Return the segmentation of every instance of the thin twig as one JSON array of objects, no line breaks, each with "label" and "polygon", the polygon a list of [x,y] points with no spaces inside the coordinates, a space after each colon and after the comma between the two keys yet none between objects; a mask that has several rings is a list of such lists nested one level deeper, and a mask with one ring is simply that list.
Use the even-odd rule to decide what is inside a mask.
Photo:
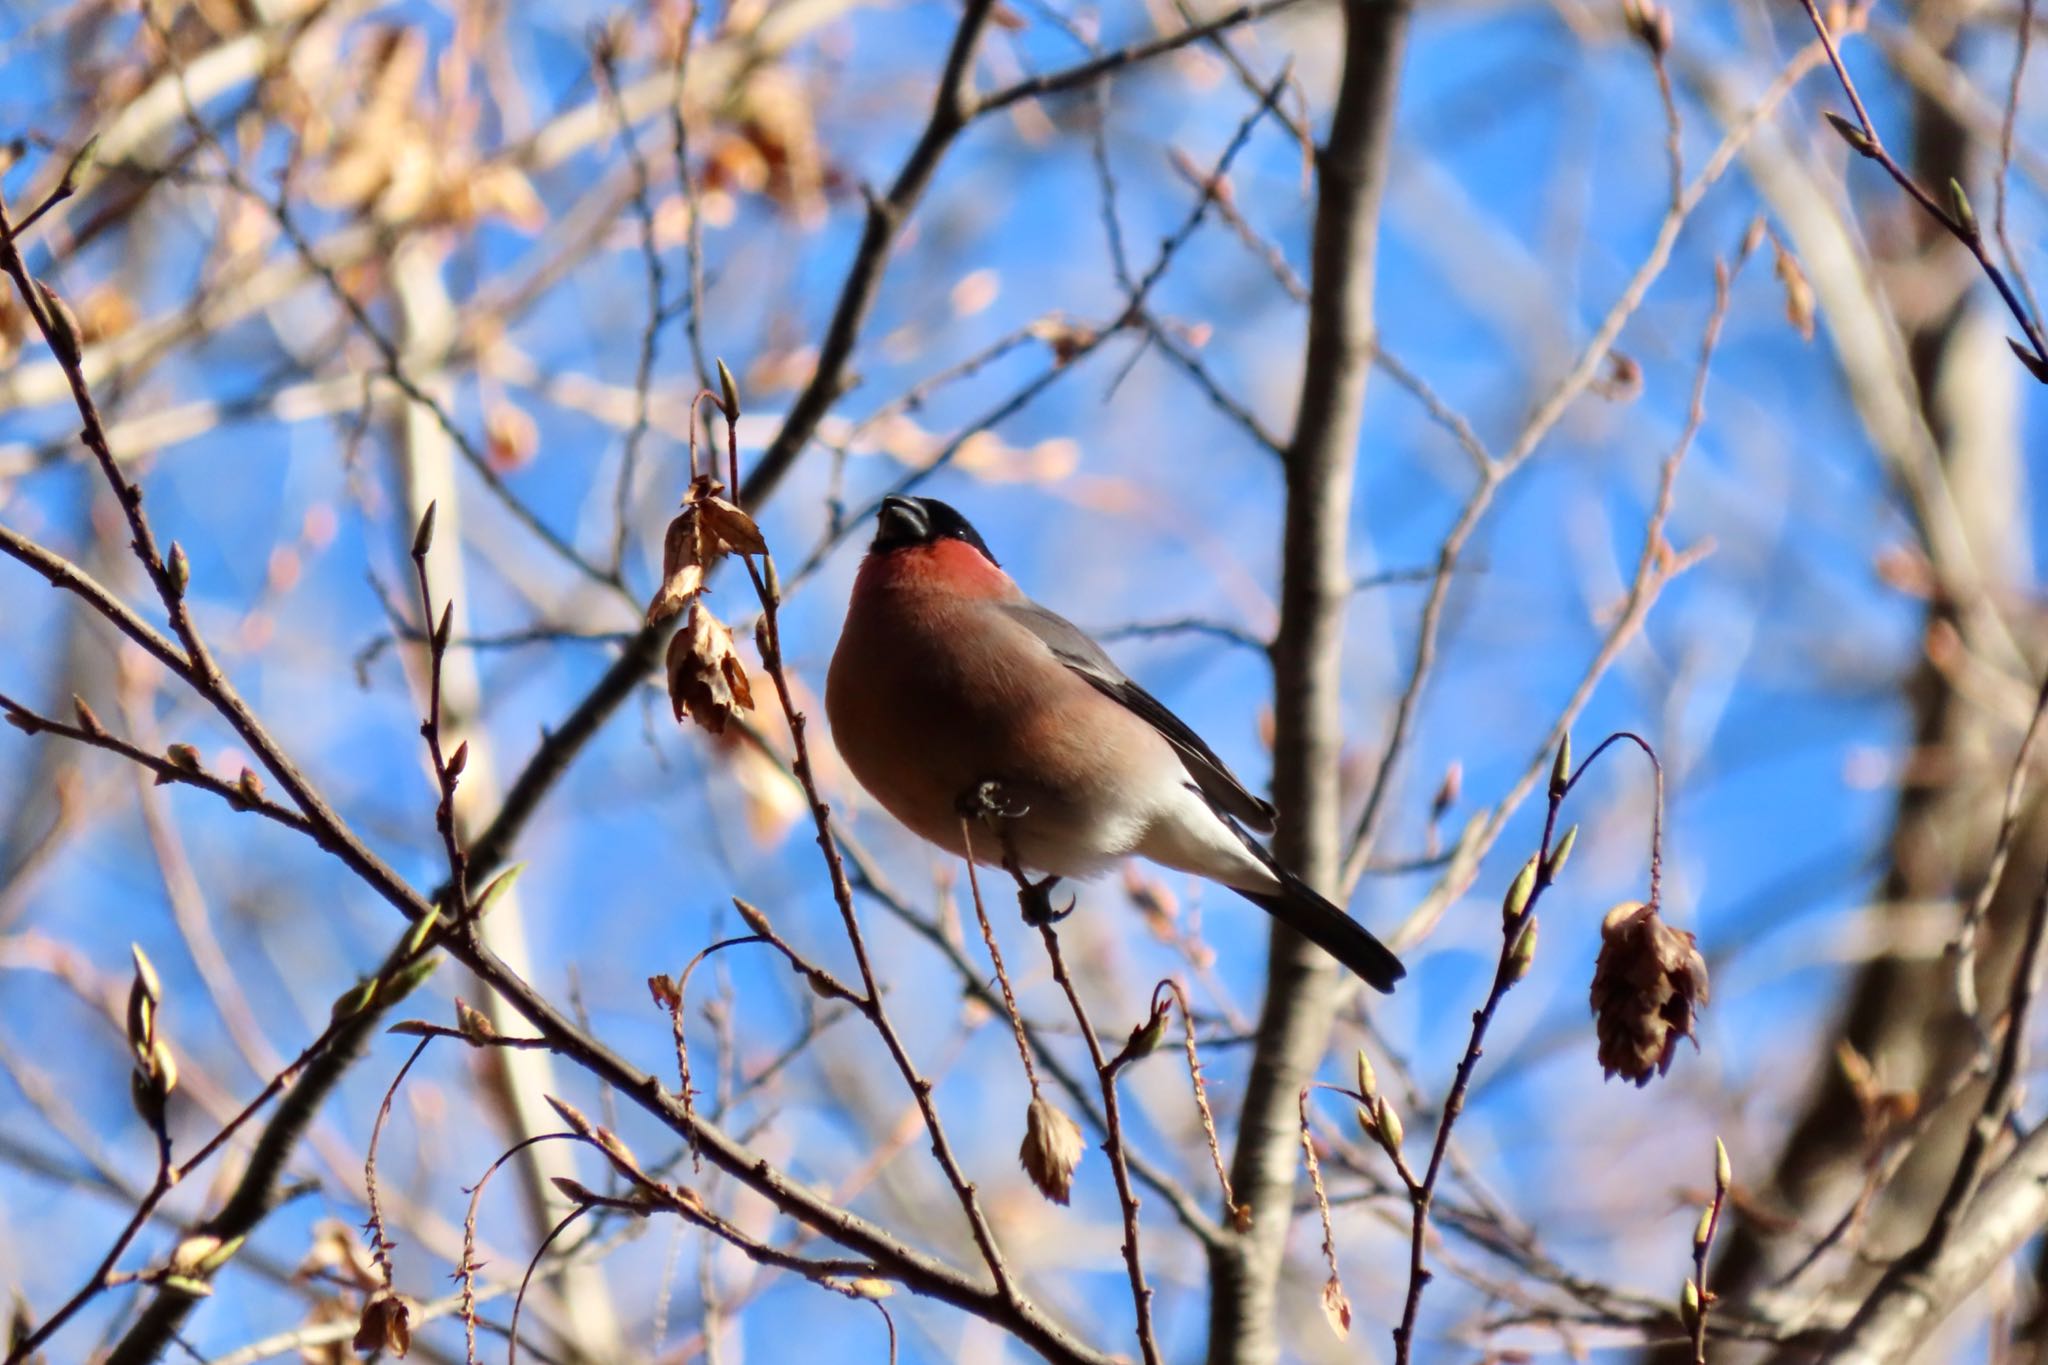
[{"label": "thin twig", "polygon": [[1077,89],[1123,68],[1140,63],[1290,8],[1302,0],[1262,0],[1258,3],[1241,5],[1202,23],[1156,39],[1117,50],[1061,70],[1026,79],[982,97],[973,108],[976,117],[985,116],[1024,99],[1037,98]]},{"label": "thin twig", "polygon": [[1011,1026],[1019,1055],[1033,1100],[1039,1097],[1040,1082],[1032,1057],[1032,1049],[980,890],[971,841],[971,818],[963,815],[961,819],[963,844],[971,897],[982,934],[992,962],[1007,1020]]},{"label": "thin twig", "polygon": [[2030,54],[2034,21],[2035,0],[2021,0],[2021,12],[2016,34],[2014,63],[2000,125],[1998,171],[1995,179],[1994,232],[2006,261],[2033,316],[2040,317],[2040,307],[2025,269],[2013,245],[2007,229],[2007,206],[2010,171],[2014,156],[2015,132],[2024,77]]},{"label": "thin twig", "polygon": [[[1667,208],[1650,248],[1569,369],[1520,430],[1512,444],[1482,474],[1441,545],[1437,575],[1425,604],[1407,682],[1396,706],[1364,806],[1352,832],[1341,886],[1352,889],[1370,861],[1386,812],[1395,770],[1407,747],[1421,693],[1436,663],[1450,579],[1464,548],[1502,485],[1530,458],[1599,371],[1614,342],[1668,262],[1682,228],[1707,191],[1720,179],[1745,143],[1821,53],[1797,53],[1757,103],[1728,130],[1676,204]],[[1497,836],[1498,821],[1490,821],[1486,842]],[[1641,601],[1641,593],[1632,590],[1631,610]]]},{"label": "thin twig", "polygon": [[1953,211],[1937,202],[1888,151],[1840,55],[1835,37],[1814,0],[1800,0],[1855,114],[1861,141],[1850,139],[1852,149],[1878,164],[1920,206],[1922,210],[1969,251],[2027,337],[2032,357],[2015,345],[2015,350],[2037,380],[2048,383],[2048,341],[2034,312],[2016,294],[2004,273],[1989,255],[1980,226],[1960,202]]},{"label": "thin twig", "polygon": [[1693,1268],[1692,1289],[1699,1302],[1692,1326],[1692,1346],[1694,1365],[1707,1365],[1706,1344],[1708,1332],[1708,1317],[1716,1298],[1708,1286],[1709,1258],[1730,1190],[1730,1173],[1725,1145],[1717,1138],[1715,1144],[1716,1160],[1713,1193],[1692,1238]]},{"label": "thin twig", "polygon": [[1983,1181],[1994,1144],[2013,1116],[2027,1052],[2028,1020],[2041,981],[2044,941],[2048,941],[2048,876],[2044,878],[2030,911],[2023,946],[2015,959],[2005,1008],[2004,1035],[1980,1112],[1970,1128],[1949,1185],[1935,1211],[1925,1238],[1912,1254],[1914,1258],[1931,1261],[1941,1254]]},{"label": "thin twig", "polygon": [[759,570],[748,557],[745,564],[763,610],[755,643],[776,691],[792,740],[792,770],[804,792],[842,922],[855,955],[864,990],[855,1003],[876,1030],[913,1095],[931,1140],[932,1150],[968,1220],[973,1237],[1004,1301],[1018,1307],[1023,1301],[972,1183],[968,1180],[947,1138],[928,1082],[922,1077],[883,1005],[881,989],[854,906],[851,888],[831,827],[829,809],[819,794],[806,742],[806,717],[795,705],[782,660],[779,620],[780,597],[772,555],[763,554]]},{"label": "thin twig", "polygon": [[1212,1164],[1219,1183],[1226,1215],[1241,1233],[1250,1223],[1251,1209],[1237,1202],[1223,1157],[1198,1053],[1193,1014],[1185,989],[1179,981],[1169,978],[1154,989],[1155,1010],[1159,987],[1169,990],[1179,1005],[1184,1035],[1184,1050],[1193,1094]]},{"label": "thin twig", "polygon": [[[1110,1163],[1123,1223],[1122,1252],[1131,1289],[1139,1346],[1146,1365],[1162,1365],[1152,1317],[1152,1291],[1147,1283],[1140,1249],[1139,1198],[1132,1184],[1125,1146],[1116,1080],[1124,1055],[1112,1062],[1106,1055],[1065,962],[1054,923],[1040,918],[1036,924],[1047,953],[1054,978],[1065,994],[1096,1072],[1104,1110],[1104,1151]],[[1003,864],[1017,882],[1021,903],[1027,903],[1036,890],[1022,870],[1005,831]]]},{"label": "thin twig", "polygon": [[368,1216],[366,1227],[370,1235],[370,1253],[374,1264],[381,1274],[387,1291],[393,1287],[393,1271],[390,1254],[396,1245],[388,1234],[380,1203],[376,1166],[378,1146],[396,1096],[410,1070],[431,1044],[433,1037],[422,1037],[399,1069],[385,1092],[374,1119],[365,1158],[364,1179]]},{"label": "thin twig", "polygon": [[[620,102],[616,52],[609,38],[601,30],[593,43],[593,57],[608,101],[618,122],[618,132],[632,173],[634,210],[639,222],[640,249],[646,277],[647,319],[641,335],[633,384],[634,417],[625,439],[614,494],[614,535],[610,571],[615,578],[623,577],[624,561],[630,537],[633,485],[641,448],[650,428],[650,389],[659,350],[659,338],[667,293],[666,269],[656,241],[655,214],[651,196],[651,172],[630,119]],[[685,52],[689,42],[687,31],[682,41]]]},{"label": "thin twig", "polygon": [[[1488,994],[1472,1018],[1472,1027],[1438,1119],[1430,1156],[1419,1180],[1404,1168],[1401,1172],[1410,1189],[1411,1215],[1408,1282],[1401,1319],[1393,1332],[1396,1365],[1406,1365],[1412,1358],[1415,1330],[1424,1289],[1432,1277],[1423,1261],[1431,1210],[1449,1146],[1452,1129],[1463,1110],[1489,1026],[1509,990],[1521,976],[1515,960],[1524,935],[1534,921],[1541,898],[1553,883],[1558,816],[1567,797],[1609,747],[1623,740],[1635,744],[1648,756],[1658,779],[1652,821],[1647,904],[1654,909],[1659,904],[1662,850],[1662,766],[1652,746],[1630,731],[1607,736],[1563,781],[1553,780],[1540,841],[1532,860],[1534,875],[1519,911],[1505,914],[1500,946]],[[1568,749],[1560,751],[1560,763],[1567,761]]]},{"label": "thin twig", "polygon": [[468,884],[468,857],[455,816],[456,789],[469,752],[466,740],[451,755],[443,750],[443,668],[452,627],[454,603],[450,601],[436,619],[427,566],[435,519],[435,504],[429,502],[412,541],[410,556],[414,566],[423,624],[429,629],[427,712],[419,731],[427,746],[437,789],[435,821],[447,861],[452,917],[466,922],[471,912]]},{"label": "thin twig", "polygon": [[2029,721],[2007,777],[1998,831],[1977,891],[1964,914],[1948,952],[1954,960],[1956,993],[1961,1010],[1974,1022],[1982,1038],[1986,1036],[1981,1018],[1975,978],[1977,939],[2001,883],[2015,841],[2038,742],[2045,729],[2044,717],[2048,717],[2048,677],[2044,677]]}]

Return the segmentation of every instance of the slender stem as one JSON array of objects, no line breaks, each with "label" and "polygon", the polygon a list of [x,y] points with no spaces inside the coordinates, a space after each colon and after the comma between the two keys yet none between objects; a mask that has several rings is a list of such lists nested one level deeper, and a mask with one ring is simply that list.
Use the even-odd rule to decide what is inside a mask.
[{"label": "slender stem", "polygon": [[112,1284],[114,1268],[163,1198],[175,1185],[178,1176],[171,1164],[171,1154],[168,1139],[160,1139],[158,1167],[153,1184],[109,1249],[92,1276],[58,1309],[35,1329],[15,1343],[6,1358],[5,1365],[18,1365],[32,1359],[40,1347],[93,1299]]},{"label": "slender stem", "polygon": [[1964,219],[1938,203],[1888,151],[1840,55],[1838,45],[1815,0],[1801,2],[1854,111],[1867,146],[1855,149],[1875,162],[1946,231],[1969,250],[2025,334],[2033,352],[2030,366],[2037,380],[2048,382],[2048,337],[2044,337],[2041,326],[1988,253],[1982,232],[1974,218]]},{"label": "slender stem", "polygon": [[989,951],[1006,1016],[1011,1028],[1032,1097],[1036,1100],[1040,1091],[1040,1081],[1033,1061],[1030,1043],[980,889],[972,847],[970,817],[963,816],[961,820],[963,845],[972,901],[985,944]]},{"label": "slender stem", "polygon": [[852,891],[831,826],[829,809],[818,791],[806,739],[806,716],[795,705],[784,667],[779,626],[779,592],[772,585],[775,575],[772,556],[763,554],[761,569],[750,558],[745,561],[763,611],[756,639],[763,666],[774,684],[792,738],[792,769],[806,797],[818,845],[825,860],[835,900],[860,973],[864,993],[855,1002],[882,1039],[896,1067],[910,1089],[930,1137],[933,1152],[967,1218],[974,1239],[1003,1299],[1014,1305],[1022,1300],[973,1183],[967,1179],[947,1136],[936,1107],[931,1083],[922,1076],[882,1004],[882,994],[853,902]]},{"label": "slender stem", "polygon": [[[452,611],[437,624],[426,564],[435,508],[430,503],[411,551],[428,648],[429,671],[427,713],[420,730],[427,745],[437,787],[436,827],[441,839],[449,871],[450,903],[457,917],[466,920],[470,910],[468,887],[468,855],[462,843],[455,816],[455,798],[461,770],[452,767],[443,745],[443,675]],[[457,751],[466,757],[466,743]]]},{"label": "slender stem", "polygon": [[1116,1080],[1120,1063],[1107,1059],[1064,960],[1054,925],[1042,923],[1039,927],[1055,979],[1065,993],[1087,1047],[1099,1081],[1104,1108],[1106,1130],[1103,1148],[1109,1160],[1118,1196],[1124,1231],[1122,1250],[1131,1287],[1139,1345],[1146,1365],[1162,1365],[1152,1317],[1152,1291],[1147,1283],[1140,1252],[1139,1197],[1134,1188],[1126,1156]]},{"label": "slender stem", "polygon": [[1569,786],[1551,794],[1536,858],[1537,873],[1524,909],[1506,922],[1491,984],[1485,1001],[1472,1015],[1472,1028],[1438,1121],[1428,1162],[1419,1181],[1409,1179],[1411,1208],[1408,1285],[1400,1321],[1393,1331],[1396,1365],[1406,1365],[1412,1357],[1414,1333],[1424,1289],[1432,1276],[1423,1262],[1430,1215],[1454,1124],[1462,1112],[1489,1025],[1515,978],[1511,964],[1516,945],[1535,913],[1543,892],[1551,885],[1551,856],[1558,815]]}]

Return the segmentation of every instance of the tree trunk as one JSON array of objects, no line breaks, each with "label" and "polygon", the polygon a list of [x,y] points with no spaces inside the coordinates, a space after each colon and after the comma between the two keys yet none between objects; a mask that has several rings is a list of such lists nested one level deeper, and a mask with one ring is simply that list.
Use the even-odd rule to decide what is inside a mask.
[{"label": "tree trunk", "polygon": [[[1320,194],[1314,230],[1308,338],[1296,426],[1286,457],[1286,504],[1279,628],[1273,651],[1275,724],[1274,799],[1281,813],[1275,848],[1282,861],[1324,892],[1336,891],[1342,854],[1337,762],[1342,740],[1340,674],[1343,620],[1349,592],[1348,545],[1353,466],[1374,339],[1373,288],[1380,198],[1387,170],[1394,94],[1409,11],[1391,0],[1346,0],[1344,71],[1328,137],[1317,158]],[[1325,1052],[1339,971],[1328,956],[1277,924],[1272,933],[1268,980],[1233,1163],[1233,1190],[1254,1212],[1253,1228],[1211,1252],[1211,1365],[1258,1365],[1279,1355],[1276,1309],[1298,1159],[1297,1096]]]}]

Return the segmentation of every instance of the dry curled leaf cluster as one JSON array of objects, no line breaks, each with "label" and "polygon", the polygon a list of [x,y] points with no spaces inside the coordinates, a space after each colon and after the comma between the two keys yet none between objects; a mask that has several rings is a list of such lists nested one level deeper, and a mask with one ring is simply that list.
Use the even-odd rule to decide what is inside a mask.
[{"label": "dry curled leaf cluster", "polygon": [[1618,1074],[1640,1087],[1669,1069],[1679,1039],[1692,1038],[1698,1008],[1708,1000],[1707,971],[1692,934],[1669,926],[1658,915],[1655,906],[1626,901],[1609,911],[1602,924],[1602,943],[1591,988],[1591,1007],[1595,1016],[1599,1060],[1607,1077]]},{"label": "dry curled leaf cluster", "polygon": [[360,1353],[380,1353],[402,1358],[409,1353],[410,1345],[410,1310],[404,1301],[388,1288],[378,1288],[365,1303],[352,1344],[353,1349]]},{"label": "dry curled leaf cluster", "polygon": [[723,484],[708,474],[694,478],[679,510],[665,531],[662,582],[647,610],[646,622],[653,626],[682,614],[683,622],[668,644],[665,671],[672,708],[679,723],[686,715],[713,734],[721,734],[736,712],[754,708],[747,669],[736,653],[729,628],[701,602],[709,572],[729,553],[756,554],[765,552],[765,543],[751,516],[724,496]]},{"label": "dry curled leaf cluster", "polygon": [[[352,1352],[378,1352],[402,1359],[410,1349],[411,1308],[406,1299],[387,1286],[373,1256],[347,1224],[329,1217],[315,1225],[310,1248],[292,1275],[297,1282],[333,1286],[339,1293],[319,1299],[304,1325],[311,1328],[351,1322],[357,1325],[353,1338],[330,1340],[301,1349],[300,1359],[328,1365],[342,1365],[357,1358]],[[360,1309],[350,1306],[355,1293],[363,1296]]]}]

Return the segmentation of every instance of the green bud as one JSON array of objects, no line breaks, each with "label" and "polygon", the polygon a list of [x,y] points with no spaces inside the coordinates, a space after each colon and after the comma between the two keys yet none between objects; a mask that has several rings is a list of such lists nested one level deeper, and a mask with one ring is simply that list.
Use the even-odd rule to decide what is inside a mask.
[{"label": "green bud", "polygon": [[183,596],[189,584],[190,576],[189,564],[185,553],[178,542],[173,541],[167,564],[167,573],[173,595],[179,597]]},{"label": "green bud", "polygon": [[1561,738],[1555,756],[1549,782],[1549,795],[1552,800],[1559,799],[1565,794],[1569,784],[1572,768],[1572,747],[1570,734],[1567,730]]},{"label": "green bud", "polygon": [[515,885],[527,866],[524,862],[510,865],[490,881],[475,899],[474,914],[479,918],[488,913]]},{"label": "green bud", "polygon": [[342,1020],[350,1017],[369,1007],[377,997],[378,983],[375,978],[367,978],[344,990],[333,1002],[330,1013],[333,1020]]},{"label": "green bud", "polygon": [[741,412],[737,384],[731,372],[723,360],[719,357],[715,362],[720,385],[723,408],[728,421],[737,422]]},{"label": "green bud", "polygon": [[424,558],[431,546],[434,532],[437,508],[437,502],[430,501],[419,521],[412,544],[411,554],[414,559]]},{"label": "green bud", "polygon": [[1714,1216],[1714,1207],[1710,1204],[1702,1209],[1693,1236],[1693,1245],[1696,1252],[1704,1250],[1708,1244],[1713,1230]]},{"label": "green bud", "polygon": [[97,133],[88,138],[73,155],[66,168],[58,189],[58,196],[67,198],[74,194],[84,173],[90,169],[95,159],[100,138]]},{"label": "green bud", "polygon": [[1575,824],[1570,826],[1552,850],[1550,857],[1544,868],[1544,878],[1546,882],[1554,882],[1563,869],[1574,849],[1580,826]]},{"label": "green bud", "polygon": [[1150,1015],[1145,1021],[1132,1030],[1124,1050],[1125,1056],[1133,1060],[1150,1055],[1164,1043],[1167,1027],[1167,1011],[1159,1010]]},{"label": "green bud", "polygon": [[139,981],[131,989],[128,1002],[127,1021],[127,1037],[139,1061],[146,1058],[149,1047],[153,1039],[156,1019],[156,1006],[142,990]]},{"label": "green bud", "polygon": [[379,998],[386,1007],[394,1006],[405,998],[427,980],[438,967],[440,960],[439,956],[426,956],[418,959],[385,977],[385,986]]},{"label": "green bud", "polygon": [[1538,938],[1538,918],[1532,915],[1528,920],[1510,953],[1507,979],[1511,982],[1518,982],[1526,977],[1532,966]]},{"label": "green bud", "polygon": [[1876,146],[1858,124],[1833,111],[1825,111],[1824,116],[1836,133],[1857,153],[1866,157],[1876,157]]},{"label": "green bud", "polygon": [[150,1081],[161,1099],[167,1099],[176,1088],[179,1078],[178,1066],[168,1045],[162,1038],[156,1038],[151,1044],[147,1069]]},{"label": "green bud", "polygon": [[420,952],[440,919],[439,906],[434,906],[412,924],[401,944],[399,954],[401,958],[410,958]]},{"label": "green bud", "polygon": [[568,1102],[551,1095],[544,1095],[543,1098],[578,1136],[588,1139],[592,1137],[597,1128],[578,1108]]},{"label": "green bud", "polygon": [[1682,1290],[1680,1303],[1682,1320],[1689,1331],[1695,1329],[1700,1321],[1701,1301],[1698,1287],[1694,1280],[1689,1277],[1685,1280]]},{"label": "green bud", "polygon": [[1398,1153],[1403,1141],[1404,1130],[1401,1118],[1385,1095],[1381,1094],[1375,1099],[1374,1118],[1378,1137],[1382,1145],[1391,1153]]},{"label": "green bud", "polygon": [[1981,232],[1970,201],[1965,191],[1957,179],[1951,178],[1949,182],[1951,209],[1958,224],[1969,239],[1976,240]]},{"label": "green bud", "polygon": [[160,979],[151,961],[139,944],[131,943],[131,953],[135,974],[132,991],[141,993],[152,1004],[160,1003],[162,999]]},{"label": "green bud", "polygon": [[216,1249],[200,1259],[198,1268],[202,1273],[210,1274],[220,1269],[239,1251],[246,1239],[246,1234],[239,1234],[222,1242]]},{"label": "green bud", "polygon": [[1724,1191],[1732,1187],[1732,1169],[1727,1149],[1718,1135],[1715,1140],[1716,1165],[1715,1176],[1717,1189]]},{"label": "green bud", "polygon": [[156,1038],[158,1008],[162,999],[160,980],[154,966],[138,944],[130,944],[135,971],[128,998],[126,1022],[127,1036],[139,1065],[146,1065]]},{"label": "green bud", "polygon": [[67,369],[75,369],[81,361],[83,342],[81,329],[75,314],[59,294],[44,281],[38,279],[33,281],[49,323],[49,332],[46,339],[60,362]]},{"label": "green bud", "polygon": [[1537,855],[1531,855],[1518,872],[1504,898],[1502,907],[1504,927],[1512,924],[1527,907],[1535,885],[1538,867]]},{"label": "green bud", "polygon": [[1370,1100],[1377,1092],[1375,1070],[1365,1050],[1361,1047],[1356,1054],[1356,1065],[1358,1092]]}]

